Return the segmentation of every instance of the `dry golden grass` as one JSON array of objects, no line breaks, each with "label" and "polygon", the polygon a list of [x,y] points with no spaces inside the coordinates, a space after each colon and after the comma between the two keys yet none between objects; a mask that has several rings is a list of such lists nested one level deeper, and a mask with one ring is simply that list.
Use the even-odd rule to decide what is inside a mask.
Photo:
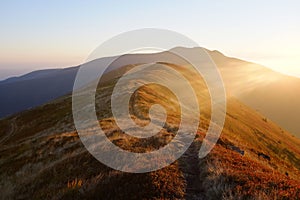
[{"label": "dry golden grass", "polygon": [[292,199],[296,199],[300,197],[300,181],[291,178],[279,172],[267,164],[258,161],[249,156],[243,156],[231,150],[227,149],[220,145],[217,145],[209,156],[203,162],[205,162],[204,166],[206,166],[206,174],[202,175],[203,180],[204,178],[203,186],[207,188],[208,196],[217,198],[226,197],[236,199],[236,198],[245,199],[245,198],[256,199],[263,197],[263,199],[283,199],[287,198]]},{"label": "dry golden grass", "polygon": [[[53,102],[0,121],[0,140],[10,131],[13,120],[16,126],[11,136],[0,147],[0,189],[1,197],[8,199],[123,199],[266,199],[295,199],[299,198],[300,185],[299,181],[300,173],[300,142],[278,126],[234,99],[228,99],[228,106],[225,126],[220,140],[208,157],[198,160],[197,153],[210,123],[210,103],[208,91],[200,77],[195,76],[194,71],[172,65],[180,71],[192,84],[200,101],[201,115],[201,121],[195,141],[186,154],[169,166],[157,171],[143,174],[131,174],[113,170],[99,162],[85,150],[75,130],[72,119],[71,102],[70,96],[63,97]],[[105,103],[106,107],[97,108],[99,123],[110,140],[115,144],[128,151],[139,152],[153,151],[167,144],[176,134],[180,120],[180,106],[171,91],[167,89],[154,84],[148,85],[139,89],[131,100],[130,112],[132,119],[141,125],[146,125],[149,121],[148,111],[151,105],[157,103],[166,108],[168,116],[165,126],[159,133],[148,139],[139,139],[128,135],[118,128],[110,111],[110,95],[116,80],[108,80],[99,85],[98,92],[96,96],[97,103]],[[230,145],[237,146],[246,152],[244,156],[230,149]],[[267,161],[257,156],[259,152],[269,155],[271,160]],[[123,72],[110,75],[114,77],[121,76]]]}]

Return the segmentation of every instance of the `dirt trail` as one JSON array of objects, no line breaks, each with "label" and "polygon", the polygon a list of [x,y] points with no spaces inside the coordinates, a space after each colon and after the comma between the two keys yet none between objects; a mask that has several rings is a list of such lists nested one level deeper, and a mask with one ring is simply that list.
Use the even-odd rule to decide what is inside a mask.
[{"label": "dirt trail", "polygon": [[204,194],[204,190],[202,188],[202,183],[200,179],[200,171],[199,164],[200,160],[198,156],[199,151],[201,144],[200,142],[193,142],[192,144],[182,157],[180,158],[179,162],[187,184],[185,197],[186,199],[199,200],[206,199]]},{"label": "dirt trail", "polygon": [[4,137],[0,139],[0,144],[2,144],[8,140],[9,138],[13,136],[17,128],[16,119],[17,118],[13,118],[11,121],[10,127],[6,134],[3,136]]}]

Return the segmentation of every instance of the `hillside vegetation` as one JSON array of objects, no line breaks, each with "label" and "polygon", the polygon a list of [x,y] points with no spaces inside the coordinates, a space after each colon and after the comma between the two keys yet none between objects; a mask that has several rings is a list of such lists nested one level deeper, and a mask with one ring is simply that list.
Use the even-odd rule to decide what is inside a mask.
[{"label": "hillside vegetation", "polygon": [[[73,123],[71,95],[67,95],[42,106],[11,116],[0,121],[0,198],[7,199],[157,199],[300,199],[300,141],[268,119],[232,97],[228,99],[225,125],[221,137],[211,153],[203,159],[198,159],[198,151],[207,130],[211,114],[209,93],[202,79],[190,68],[173,65],[169,65],[182,73],[191,83],[199,100],[201,112],[201,119],[197,134],[193,143],[183,156],[169,166],[154,172],[139,174],[126,173],[114,170],[97,161],[84,147],[79,138]],[[163,129],[156,135],[148,139],[139,139],[128,135],[118,128],[110,110],[110,95],[119,76],[133,66],[127,66],[117,71],[112,71],[101,81],[97,90],[96,100],[97,104],[106,106],[96,107],[100,126],[105,132],[110,141],[128,151],[137,152],[153,151],[163,146],[175,137],[180,121],[180,105],[171,90],[155,84],[146,85],[135,92],[131,99],[129,110],[132,118],[138,124],[144,125],[150,122],[148,113],[150,106],[157,103],[166,108],[168,116]],[[162,72],[156,71],[157,76],[161,76]]]}]

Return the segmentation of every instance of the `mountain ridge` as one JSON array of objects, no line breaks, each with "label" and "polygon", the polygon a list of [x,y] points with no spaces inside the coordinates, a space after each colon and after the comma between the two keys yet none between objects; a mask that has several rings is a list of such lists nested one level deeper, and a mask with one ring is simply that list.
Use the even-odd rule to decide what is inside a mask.
[{"label": "mountain ridge", "polygon": [[[218,67],[223,78],[228,95],[232,95],[239,99],[247,105],[261,112],[268,118],[274,121],[300,138],[300,125],[297,121],[297,116],[300,115],[300,109],[297,103],[298,99],[296,94],[300,89],[300,79],[295,78],[280,74],[270,69],[257,64],[226,56],[217,50],[211,51],[207,50],[209,54]],[[73,88],[73,84],[78,69],[77,67],[63,69],[66,70],[71,69],[66,79],[66,75],[57,73],[46,81],[41,78],[41,82],[34,79],[29,80],[24,86],[23,82],[4,84],[0,81],[0,117],[7,116],[25,109],[40,105],[61,96],[71,92]],[[139,64],[157,59],[161,56],[167,56],[165,52],[150,54],[130,54],[121,56],[108,70],[112,71],[123,65],[132,64]],[[102,65],[116,57],[109,57],[94,61]],[[193,48],[189,48],[177,47],[181,50],[193,53]],[[49,88],[47,93],[43,90]],[[56,79],[61,79],[58,84]],[[51,83],[57,83],[56,85],[51,85]],[[279,93],[277,88],[281,88]],[[32,90],[33,86],[37,88]],[[34,96],[38,97],[33,99]],[[40,95],[41,99],[38,98]]]}]

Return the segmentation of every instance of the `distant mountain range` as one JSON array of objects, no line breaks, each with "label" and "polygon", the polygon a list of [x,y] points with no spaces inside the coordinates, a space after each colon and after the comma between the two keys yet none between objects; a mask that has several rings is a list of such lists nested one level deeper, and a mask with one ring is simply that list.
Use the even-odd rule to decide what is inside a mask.
[{"label": "distant mountain range", "polygon": [[[238,59],[227,57],[217,51],[207,51],[210,55],[218,67],[223,77],[228,96],[233,96],[253,108],[257,110],[289,131],[300,137],[300,125],[299,121],[300,111],[299,101],[298,97],[300,92],[300,79],[281,74],[273,71],[263,66]],[[62,69],[54,69],[35,71],[19,77],[10,78],[0,82],[0,118],[31,108],[41,105],[71,92],[76,75],[80,66]],[[155,61],[159,61],[159,58],[169,56],[165,52],[150,54],[130,54],[121,56],[118,60],[111,65],[108,72],[126,65],[134,64],[138,64]],[[115,57],[109,57],[107,58],[101,58],[94,60],[95,66],[102,66]],[[180,50],[185,51],[194,55],[194,48],[180,48]]]},{"label": "distant mountain range", "polygon": [[35,71],[25,75],[18,77],[10,78],[6,80],[0,82],[0,117],[4,117],[24,110],[38,106],[65,94],[72,91],[73,84],[77,73],[78,67],[72,67],[74,68],[59,69],[47,70]]}]

